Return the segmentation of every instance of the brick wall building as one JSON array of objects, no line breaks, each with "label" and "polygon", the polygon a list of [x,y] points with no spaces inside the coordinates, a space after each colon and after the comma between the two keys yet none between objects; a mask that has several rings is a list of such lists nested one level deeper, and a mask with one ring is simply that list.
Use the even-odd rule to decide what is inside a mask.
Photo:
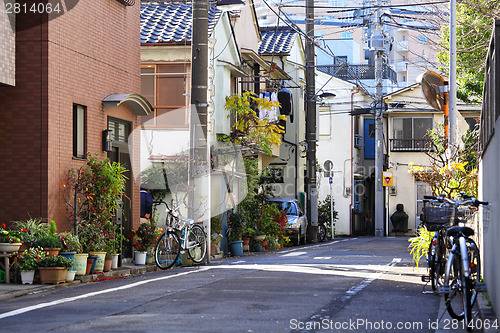
[{"label": "brick wall building", "polygon": [[[114,130],[113,152],[108,153],[110,158],[127,164],[127,169],[132,170],[128,157],[130,152],[122,131],[129,132],[139,125],[138,116],[150,111],[149,103],[139,95],[132,94],[140,92],[140,45],[139,40],[140,4],[132,1],[104,0],[100,1],[80,0],[70,11],[56,17],[46,15],[18,14],[16,18],[16,85],[12,87],[0,87],[0,204],[0,221],[4,222],[32,217],[47,217],[55,220],[60,231],[71,228],[64,200],[65,191],[61,185],[71,168],[79,168],[85,164],[85,153],[97,153],[101,156],[106,156],[102,146],[102,131],[111,126]],[[126,230],[139,223],[139,188],[128,174],[130,180],[125,205],[130,212]],[[106,107],[102,101],[108,97]],[[136,158],[131,163],[139,163]]]}]

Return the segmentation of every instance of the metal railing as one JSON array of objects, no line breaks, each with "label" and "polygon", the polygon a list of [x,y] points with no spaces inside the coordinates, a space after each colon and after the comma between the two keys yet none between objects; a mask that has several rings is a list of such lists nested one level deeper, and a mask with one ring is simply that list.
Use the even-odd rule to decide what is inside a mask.
[{"label": "metal railing", "polygon": [[[341,64],[339,65],[318,65],[317,69],[322,72],[344,80],[354,80],[375,79],[375,65],[359,65]],[[391,67],[384,63],[383,68],[383,79],[390,79],[393,83],[397,83],[397,74]]]},{"label": "metal railing", "polygon": [[389,139],[390,143],[391,151],[396,152],[403,152],[407,151],[412,152],[417,152],[428,151],[433,150],[429,139]]}]

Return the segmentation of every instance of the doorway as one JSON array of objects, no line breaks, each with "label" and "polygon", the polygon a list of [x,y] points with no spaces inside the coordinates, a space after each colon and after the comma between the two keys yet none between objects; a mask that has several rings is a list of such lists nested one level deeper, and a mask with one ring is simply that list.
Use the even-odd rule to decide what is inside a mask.
[{"label": "doorway", "polygon": [[[122,197],[122,212],[123,216],[122,220],[123,234],[126,238],[131,233],[132,229],[132,201],[133,180],[131,172],[131,166],[128,142],[128,138],[131,132],[132,123],[118,118],[108,117],[108,128],[110,131],[110,137],[112,141],[112,151],[108,152],[108,158],[113,162],[119,162],[127,171],[123,174],[126,178],[125,189],[125,193]],[[129,242],[123,244],[122,251],[121,250],[122,257],[132,257],[132,246]]]}]

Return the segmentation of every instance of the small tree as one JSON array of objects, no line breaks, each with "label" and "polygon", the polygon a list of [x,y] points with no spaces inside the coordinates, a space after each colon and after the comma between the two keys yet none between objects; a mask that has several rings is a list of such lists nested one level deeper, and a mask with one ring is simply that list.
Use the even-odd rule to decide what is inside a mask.
[{"label": "small tree", "polygon": [[[265,151],[267,154],[272,155],[271,145],[279,146],[281,139],[281,135],[285,132],[283,126],[273,122],[273,119],[265,118],[261,119],[255,110],[261,109],[268,110],[272,108],[279,107],[279,103],[256,97],[253,92],[246,91],[241,95],[236,94],[226,97],[225,109],[230,111],[228,118],[233,117],[235,120],[230,137],[225,137],[222,139],[228,139],[235,144],[250,147],[258,147]],[[286,116],[281,115],[277,118],[280,120],[286,120]]]},{"label": "small tree", "polygon": [[453,198],[462,192],[471,195],[477,196],[477,150],[478,130],[470,131],[468,130],[462,138],[462,145],[450,149],[446,149],[446,144],[447,140],[442,132],[442,125],[436,130],[430,130],[429,133],[431,148],[427,153],[430,162],[430,166],[419,166],[412,163],[409,164],[409,172],[413,174],[416,180],[422,181],[430,185],[434,195],[439,195],[444,194],[449,198]]}]

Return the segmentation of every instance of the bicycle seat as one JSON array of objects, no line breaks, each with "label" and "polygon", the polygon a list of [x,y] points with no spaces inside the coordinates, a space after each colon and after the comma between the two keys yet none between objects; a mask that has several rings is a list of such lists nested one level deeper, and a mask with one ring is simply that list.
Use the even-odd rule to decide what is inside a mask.
[{"label": "bicycle seat", "polygon": [[448,229],[446,235],[449,236],[455,236],[460,233],[467,237],[470,236],[474,235],[474,230],[468,227],[456,227],[456,226]]}]

